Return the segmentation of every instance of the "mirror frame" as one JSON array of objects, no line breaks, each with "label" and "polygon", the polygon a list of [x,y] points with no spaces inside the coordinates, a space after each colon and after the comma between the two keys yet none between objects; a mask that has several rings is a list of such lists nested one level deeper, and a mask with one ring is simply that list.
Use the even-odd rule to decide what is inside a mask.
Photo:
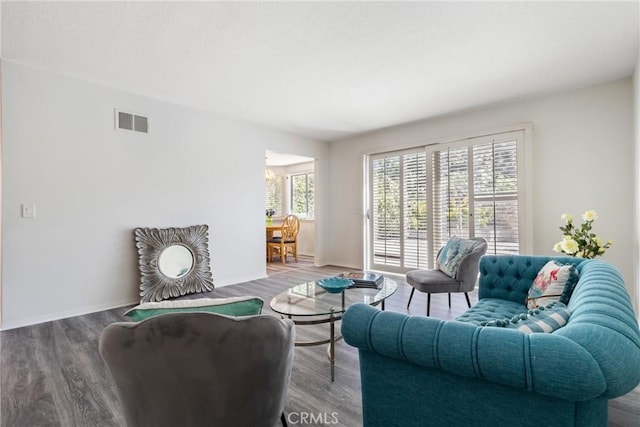
[{"label": "mirror frame", "polygon": [[[139,267],[141,279],[140,292],[141,302],[159,301],[192,293],[212,291],[214,287],[210,266],[210,261],[208,247],[208,225],[196,225],[183,228],[145,228],[139,227],[134,230],[135,239],[139,257]],[[185,246],[193,255],[193,266],[187,274],[178,278],[172,278],[165,275],[161,272],[158,263],[160,255],[166,248],[175,245]]]}]

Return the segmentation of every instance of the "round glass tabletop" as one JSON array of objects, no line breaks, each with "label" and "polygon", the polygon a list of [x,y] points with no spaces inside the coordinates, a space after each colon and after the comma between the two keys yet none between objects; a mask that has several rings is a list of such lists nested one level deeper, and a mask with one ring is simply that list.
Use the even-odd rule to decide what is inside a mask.
[{"label": "round glass tabletop", "polygon": [[393,280],[385,277],[381,289],[370,287],[359,287],[353,286],[340,293],[333,294],[326,291],[314,281],[299,284],[275,296],[270,303],[271,309],[280,314],[287,316],[317,316],[343,313],[350,306],[356,303],[362,303],[376,305],[392,295],[397,289],[397,283]]}]

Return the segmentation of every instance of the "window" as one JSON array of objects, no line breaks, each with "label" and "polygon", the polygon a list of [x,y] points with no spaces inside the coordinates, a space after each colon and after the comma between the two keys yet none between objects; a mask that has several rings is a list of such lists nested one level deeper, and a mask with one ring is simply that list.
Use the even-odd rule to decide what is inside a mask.
[{"label": "window", "polygon": [[452,235],[466,238],[475,237],[484,237],[489,243],[489,253],[500,254],[517,254],[519,250],[518,211],[517,139],[503,141],[476,141],[468,147],[443,149],[432,153],[434,189],[433,193],[434,223],[434,245],[441,248]]},{"label": "window", "polygon": [[291,193],[291,213],[300,217],[308,219],[314,217],[314,174],[310,172],[311,173],[294,174],[290,176],[291,182],[290,195]]},{"label": "window", "polygon": [[524,130],[468,139],[454,142],[369,156],[369,197],[370,217],[368,238],[369,268],[389,271],[404,272],[416,268],[433,268],[438,251],[452,235],[465,238],[484,237],[489,243],[489,254],[516,254],[520,249],[522,228],[520,223],[522,174],[518,166],[523,150]]}]

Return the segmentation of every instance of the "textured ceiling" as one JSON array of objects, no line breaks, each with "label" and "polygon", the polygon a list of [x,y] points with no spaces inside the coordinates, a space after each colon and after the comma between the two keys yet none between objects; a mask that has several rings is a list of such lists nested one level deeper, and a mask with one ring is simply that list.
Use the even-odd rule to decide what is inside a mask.
[{"label": "textured ceiling", "polygon": [[2,57],[8,59],[89,81],[314,138],[333,140],[367,131],[490,104],[584,86],[630,76],[637,61],[639,45],[639,2],[228,2],[3,2],[2,7]]}]

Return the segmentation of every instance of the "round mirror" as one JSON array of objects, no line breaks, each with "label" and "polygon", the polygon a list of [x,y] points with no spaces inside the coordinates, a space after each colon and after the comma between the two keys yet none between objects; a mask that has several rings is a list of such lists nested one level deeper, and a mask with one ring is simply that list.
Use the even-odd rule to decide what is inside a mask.
[{"label": "round mirror", "polygon": [[194,264],[194,261],[192,253],[189,249],[181,245],[172,245],[163,250],[159,256],[158,261],[158,266],[162,274],[170,278],[179,278],[185,276],[192,268]]}]

